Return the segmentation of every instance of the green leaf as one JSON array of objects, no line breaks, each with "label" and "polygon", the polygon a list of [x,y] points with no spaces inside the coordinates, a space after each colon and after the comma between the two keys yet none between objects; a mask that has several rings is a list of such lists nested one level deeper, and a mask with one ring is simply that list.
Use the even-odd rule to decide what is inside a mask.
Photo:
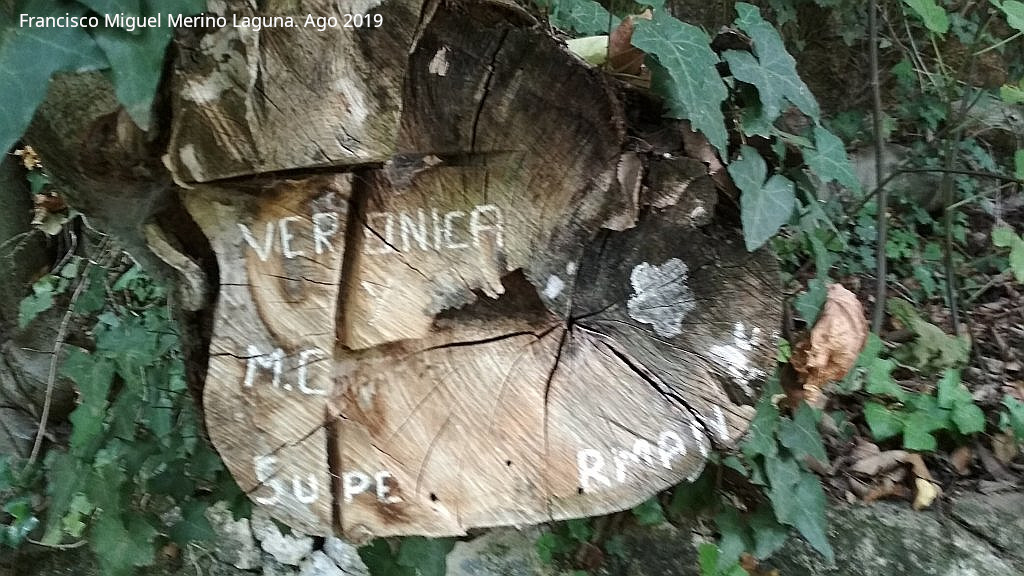
[{"label": "green leaf", "polygon": [[652,497],[634,508],[632,511],[637,520],[640,525],[648,526],[663,524],[666,520],[664,512],[659,502],[656,497]]},{"label": "green leaf", "polygon": [[397,562],[400,566],[412,568],[417,576],[445,576],[446,568],[446,556],[454,546],[456,540],[449,538],[438,538],[408,537],[403,539],[399,551]]},{"label": "green leaf", "polygon": [[786,518],[779,518],[780,522],[790,525],[796,528],[805,539],[830,563],[834,561],[834,555],[827,537],[826,500],[824,491],[819,480],[814,474],[803,474],[793,489]]},{"label": "green leaf", "polygon": [[54,301],[54,285],[48,276],[32,285],[33,293],[21,300],[19,307],[18,324],[20,328],[24,328],[36,318],[41,313],[53,307]]},{"label": "green leaf", "polygon": [[728,50],[723,55],[735,79],[752,85],[757,89],[766,122],[774,122],[787,106],[787,101],[815,120],[821,116],[818,105],[813,95],[797,73],[795,60],[788,52],[779,34],[771,24],[762,19],[759,8],[743,2],[735,4],[739,15],[735,24],[753,40],[753,54],[744,51]]},{"label": "green leaf", "polygon": [[752,549],[754,545],[753,540],[749,534],[746,526],[736,510],[730,506],[726,506],[720,513],[715,516],[715,523],[721,536],[718,543],[720,555],[717,564],[718,571],[724,569],[739,560],[741,554]]},{"label": "green leaf", "polygon": [[373,541],[368,545],[359,548],[358,553],[372,575],[379,576],[416,576],[415,569],[399,565],[390,545],[386,539],[380,538]]},{"label": "green leaf", "polygon": [[962,385],[960,371],[951,369],[946,369],[937,384],[937,400],[939,408],[951,409],[958,405],[966,404],[970,404],[974,401],[969,391]]},{"label": "green leaf", "polygon": [[817,420],[814,409],[802,402],[791,419],[781,419],[778,434],[779,440],[796,458],[801,459],[805,456],[810,456],[822,463],[827,463],[828,460],[817,425]]},{"label": "green leaf", "polygon": [[1006,15],[1007,20],[1007,24],[1019,31],[1024,33],[1024,2],[1016,0],[1006,0],[999,6]]},{"label": "green leaf", "polygon": [[934,451],[937,447],[937,442],[935,438],[928,429],[926,423],[916,413],[912,413],[906,419],[903,438],[903,447],[908,450],[924,452]]},{"label": "green leaf", "polygon": [[[1000,89],[1000,98],[1006,103],[1011,105],[1024,103],[1024,88],[1008,84],[1002,86]],[[1019,179],[1024,178],[1023,173],[1020,168],[1020,164],[1017,165],[1016,177]],[[1022,151],[1018,151],[1018,155],[1023,156]]]},{"label": "green leaf", "polygon": [[904,4],[910,7],[921,19],[927,28],[933,32],[940,34],[944,34],[949,30],[950,24],[949,18],[946,11],[943,7],[939,6],[936,0],[903,0]]},{"label": "green leaf", "polygon": [[[57,71],[99,69],[106,66],[106,60],[84,28],[60,27],[53,28],[21,27],[8,16],[5,9],[0,14],[0,154],[6,153],[27,127],[37,107],[45,96],[51,75]],[[81,16],[86,10],[84,6],[60,3],[53,0],[35,0],[25,12],[34,17],[59,16]]]},{"label": "green leaf", "polygon": [[745,243],[748,251],[753,251],[760,247],[779,231],[781,227],[787,223],[792,215],[796,203],[794,183],[783,176],[773,175],[766,183],[767,168],[766,163],[756,149],[743,145],[739,159],[729,164],[728,172],[741,191],[741,217]]},{"label": "green leaf", "polygon": [[800,316],[805,321],[808,326],[813,326],[817,319],[822,309],[827,298],[827,288],[823,280],[815,278],[808,281],[808,289],[797,297],[794,303],[794,307]]},{"label": "green leaf", "polygon": [[95,30],[95,39],[111,64],[111,70],[117,98],[139,128],[145,131],[149,130],[151,122],[151,109],[161,76],[165,49],[172,35],[172,29],[163,27],[143,28],[135,33],[130,33],[124,30],[103,27]]},{"label": "green leaf", "polygon": [[880,404],[872,402],[867,402],[864,407],[864,416],[874,439],[881,441],[894,437],[902,431],[904,426],[902,420],[899,415]]},{"label": "green leaf", "polygon": [[604,35],[571,39],[567,41],[567,46],[571,52],[575,54],[592,66],[599,66],[605,63],[607,59],[609,36]]},{"label": "green leaf", "polygon": [[[1016,178],[1024,180],[1024,149],[1020,149],[1015,152],[1014,161],[1015,170],[1015,174]],[[1022,90],[1022,96],[1024,96],[1024,90]],[[1022,102],[1024,102],[1024,97],[1022,97]]]},{"label": "green leaf", "polygon": [[583,35],[607,34],[619,24],[621,20],[613,16],[595,0],[555,0],[551,2],[541,2],[551,10],[549,14],[551,22],[556,27]]},{"label": "green leaf", "polygon": [[905,400],[907,396],[906,392],[895,382],[891,375],[892,370],[895,368],[895,364],[892,360],[876,358],[871,364],[868,369],[866,381],[866,391],[871,394],[878,395],[886,395],[901,401]]},{"label": "green leaf", "polygon": [[641,19],[636,20],[631,44],[656,59],[657,66],[652,66],[652,85],[667,101],[670,116],[689,120],[695,129],[703,133],[721,154],[725,154],[728,140],[722,106],[728,95],[727,89],[716,67],[720,59],[710,47],[710,39],[704,31],[694,26],[679,21],[662,10],[656,10],[651,20]]},{"label": "green leaf", "polygon": [[74,538],[80,538],[86,526],[84,522],[93,513],[94,507],[85,495],[81,493],[76,493],[70,503],[67,513],[61,519],[61,525],[64,532]]},{"label": "green leaf", "polygon": [[213,540],[216,535],[204,513],[208,507],[205,502],[193,500],[181,505],[182,519],[168,530],[169,537],[183,547],[192,542]]},{"label": "green leaf", "polygon": [[105,576],[131,576],[137,567],[150,566],[154,560],[154,547],[152,543],[158,532],[138,515],[129,515],[127,527],[120,519],[105,511],[93,525],[89,534],[89,543],[99,559]]},{"label": "green leaf", "polygon": [[825,182],[834,181],[854,192],[861,190],[860,183],[855,174],[842,140],[823,127],[819,125],[814,128],[815,143],[813,148],[805,149],[804,157],[807,164],[814,173]]},{"label": "green leaf", "polygon": [[758,455],[762,455],[768,458],[774,458],[778,452],[778,448],[775,438],[775,432],[779,425],[780,418],[778,408],[771,402],[770,395],[764,394],[758,402],[755,415],[751,422],[741,448],[742,452],[749,458]]},{"label": "green leaf", "polygon": [[701,576],[717,576],[718,572],[718,562],[720,554],[718,547],[710,543],[701,543],[698,549],[698,558],[701,571]]},{"label": "green leaf", "polygon": [[711,508],[717,502],[715,488],[715,478],[709,467],[705,469],[704,473],[693,482],[680,484],[673,489],[672,498],[668,507],[669,514],[676,518],[687,516],[695,516],[699,513]]},{"label": "green leaf", "polygon": [[1018,441],[1024,441],[1024,402],[1021,401],[1011,396],[1006,395],[1003,400],[1003,404],[1008,410],[1001,415],[1000,422],[1000,428],[1004,429],[1011,428]]},{"label": "green leaf", "polygon": [[748,522],[753,534],[754,544],[753,553],[757,558],[762,560],[768,558],[782,547],[788,539],[789,533],[778,521],[769,507],[762,506],[749,518]]},{"label": "green leaf", "polygon": [[985,416],[982,410],[976,405],[972,403],[970,404],[962,404],[953,408],[951,419],[961,434],[967,435],[979,433],[985,431]]},{"label": "green leaf", "polygon": [[566,521],[566,529],[568,530],[569,536],[578,542],[584,542],[589,541],[592,535],[590,520],[585,518],[579,518]]}]

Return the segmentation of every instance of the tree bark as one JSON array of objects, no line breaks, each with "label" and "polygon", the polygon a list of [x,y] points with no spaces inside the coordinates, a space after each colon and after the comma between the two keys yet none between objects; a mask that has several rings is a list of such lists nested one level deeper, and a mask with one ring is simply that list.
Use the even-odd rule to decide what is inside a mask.
[{"label": "tree bark", "polygon": [[[383,28],[358,30],[224,29],[182,38],[171,87],[166,165],[176,186],[164,184],[166,175],[135,177],[142,190],[167,186],[171,206],[181,201],[202,235],[177,219],[162,218],[173,253],[189,254],[212,282],[216,303],[212,308],[203,402],[210,438],[241,487],[278,519],[308,534],[343,534],[355,540],[384,535],[456,535],[475,527],[529,523],[601,514],[632,507],[663,489],[700,473],[711,450],[733,446],[749,424],[762,381],[773,365],[780,306],[775,260],[767,250],[749,254],[700,153],[685,153],[699,138],[635,93],[623,105],[622,89],[569,53],[520,7],[496,1],[387,1],[341,3],[354,10],[384,15]],[[296,13],[331,13],[335,3],[301,1]]]}]

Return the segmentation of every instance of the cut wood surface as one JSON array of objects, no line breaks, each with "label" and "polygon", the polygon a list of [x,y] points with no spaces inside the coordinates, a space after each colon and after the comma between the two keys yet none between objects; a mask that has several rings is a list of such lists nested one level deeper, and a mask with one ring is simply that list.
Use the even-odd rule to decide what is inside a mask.
[{"label": "cut wood surface", "polygon": [[345,31],[343,36],[271,29],[231,40],[222,30],[194,39],[196,54],[180,58],[175,75],[175,119],[168,163],[180,182],[192,181],[182,197],[217,255],[219,280],[203,403],[210,437],[243,490],[280,520],[308,534],[341,534],[355,540],[387,535],[458,535],[473,527],[531,523],[609,513],[634,506],[660,491],[700,473],[711,450],[732,446],[749,425],[763,380],[773,361],[780,306],[774,258],[765,251],[746,253],[738,228],[717,205],[718,195],[704,163],[675,153],[636,149],[619,98],[602,75],[575,58],[520,9],[493,2],[399,2],[392,0],[360,7],[395,19],[395,29]]}]

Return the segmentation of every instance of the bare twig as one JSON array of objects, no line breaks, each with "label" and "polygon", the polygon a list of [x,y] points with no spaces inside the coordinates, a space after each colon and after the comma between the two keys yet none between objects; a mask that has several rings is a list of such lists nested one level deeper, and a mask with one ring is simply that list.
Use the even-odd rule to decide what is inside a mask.
[{"label": "bare twig", "polygon": [[876,296],[872,324],[872,332],[879,334],[885,315],[885,309],[887,269],[886,247],[888,219],[888,195],[885,185],[884,154],[885,154],[883,129],[881,89],[879,75],[878,48],[879,37],[877,0],[871,0],[869,7],[870,78],[873,95],[873,106],[872,110],[874,135],[876,190],[878,197],[876,251]]}]

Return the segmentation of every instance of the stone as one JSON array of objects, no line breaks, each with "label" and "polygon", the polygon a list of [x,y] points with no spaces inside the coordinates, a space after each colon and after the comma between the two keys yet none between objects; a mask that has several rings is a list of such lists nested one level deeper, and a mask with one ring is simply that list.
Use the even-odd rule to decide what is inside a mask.
[{"label": "stone", "polygon": [[324,552],[318,550],[313,552],[309,557],[302,561],[299,572],[299,576],[345,576],[350,573],[343,572]]},{"label": "stone", "polygon": [[533,527],[521,531],[513,528],[502,528],[493,530],[473,540],[466,542],[458,542],[447,557],[446,576],[550,576],[556,573],[555,569],[544,565],[537,554],[535,543],[542,533],[539,528]]},{"label": "stone", "polygon": [[1013,556],[1018,564],[1024,563],[1024,550],[1021,546],[1024,541],[1024,492],[1005,492],[987,495],[969,493],[953,497],[952,515],[962,524],[968,527],[974,534],[983,538],[1002,551],[1008,556]]},{"label": "stone", "polygon": [[996,549],[952,521],[942,522],[932,513],[914,511],[905,504],[877,503],[872,506],[837,507],[829,511],[829,537],[836,556],[835,566],[830,566],[802,540],[793,537],[765,566],[776,569],[787,576],[860,576],[867,574],[913,576],[1003,576],[1020,573],[1020,567],[1013,564]]},{"label": "stone", "polygon": [[260,567],[261,555],[253,536],[249,519],[245,518],[235,520],[232,512],[225,502],[218,502],[206,510],[205,514],[217,537],[217,545],[213,553],[218,560],[243,570],[251,570]]},{"label": "stone", "polygon": [[276,561],[284,565],[299,566],[302,560],[312,553],[314,543],[312,538],[295,532],[286,536],[263,509],[257,508],[253,510],[252,523],[252,530],[255,537],[259,542],[262,550],[269,554]]},{"label": "stone", "polygon": [[349,543],[341,539],[334,537],[328,537],[325,542],[323,547],[323,551],[335,564],[344,574],[352,576],[369,576],[368,569],[359,555],[356,547]]}]

